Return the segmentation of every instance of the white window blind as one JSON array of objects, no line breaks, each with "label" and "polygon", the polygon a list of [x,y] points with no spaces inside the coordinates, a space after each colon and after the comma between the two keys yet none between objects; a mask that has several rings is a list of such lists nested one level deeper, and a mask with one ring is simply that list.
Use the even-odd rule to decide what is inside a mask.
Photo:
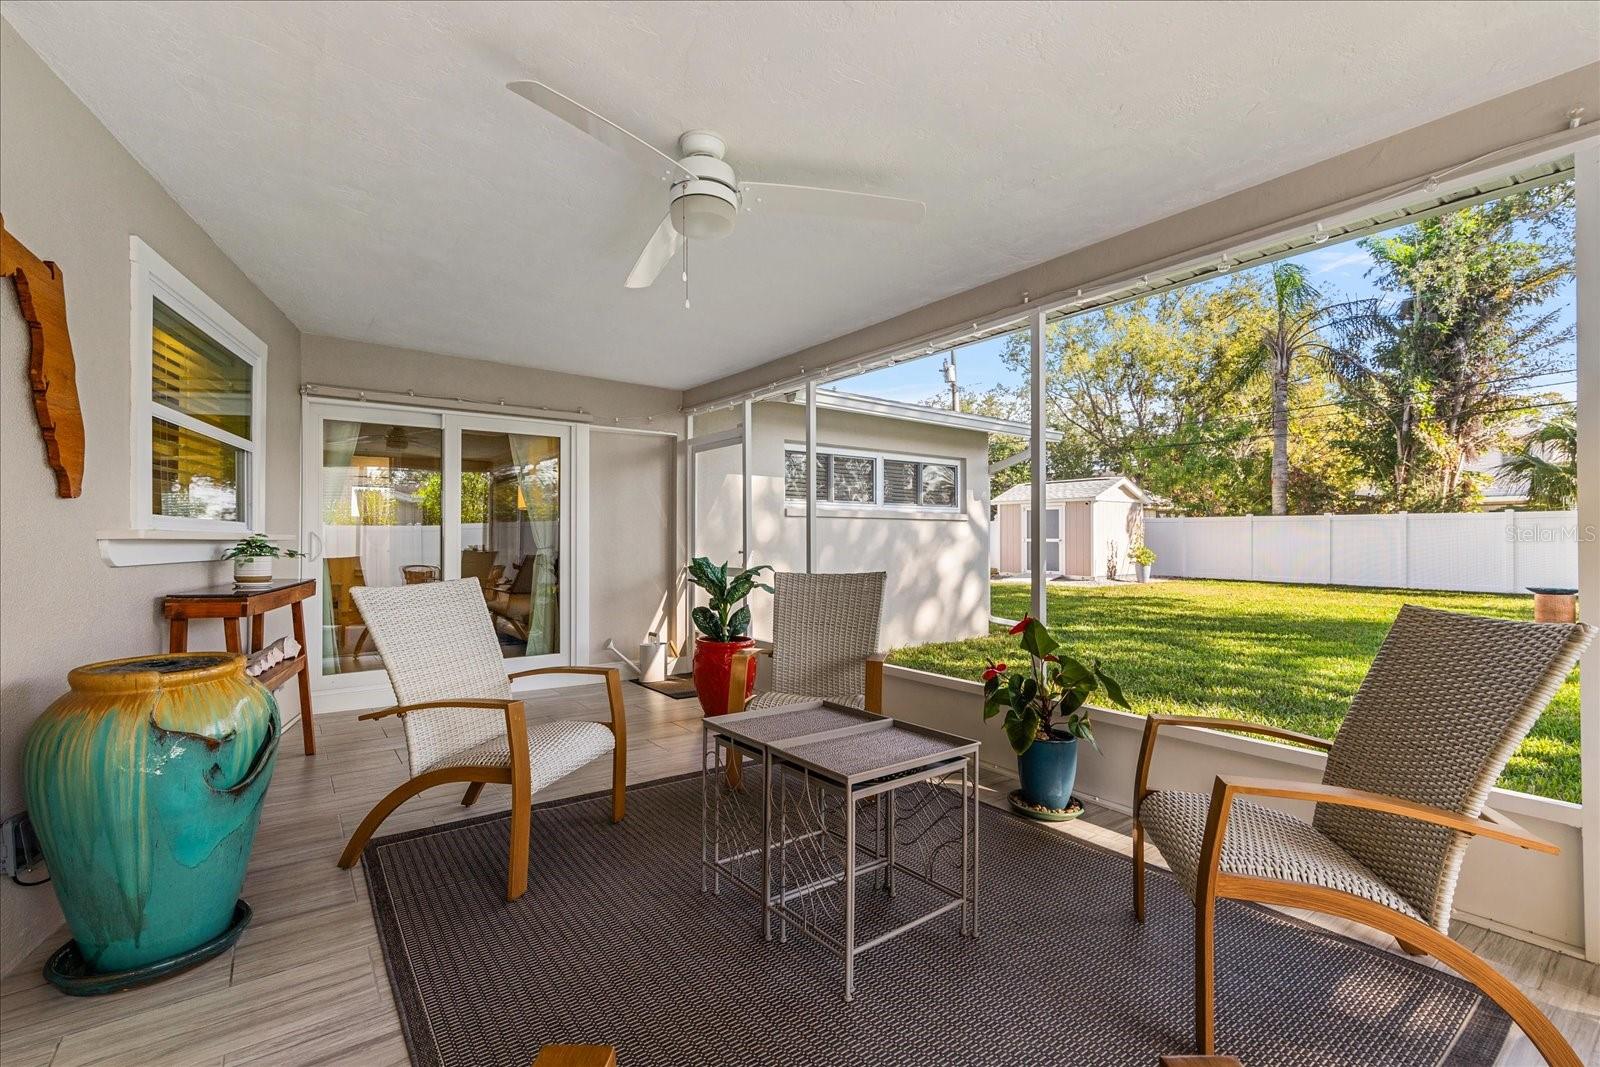
[{"label": "white window blind", "polygon": [[[949,461],[928,460],[839,450],[824,451],[818,450],[817,498],[819,502],[860,507],[943,509],[959,509],[959,465]],[[806,498],[805,451],[791,445],[785,453],[785,495],[789,501],[802,501]]]}]

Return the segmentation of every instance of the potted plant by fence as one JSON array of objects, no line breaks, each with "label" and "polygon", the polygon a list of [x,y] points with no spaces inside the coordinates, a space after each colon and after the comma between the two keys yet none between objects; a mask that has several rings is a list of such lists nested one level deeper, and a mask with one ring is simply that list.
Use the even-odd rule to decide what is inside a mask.
[{"label": "potted plant by fence", "polygon": [[[748,637],[752,614],[746,601],[756,588],[772,593],[772,587],[759,581],[760,572],[774,569],[764,564],[729,575],[729,564],[715,565],[706,557],[696,557],[688,567],[688,579],[707,594],[708,604],[695,607],[692,613],[693,622],[702,636],[696,641],[693,659],[693,679],[701,707],[706,715],[726,714],[730,687],[731,662],[736,652],[754,646],[754,641]],[[746,696],[753,692],[757,665],[752,657],[748,667]]]},{"label": "potted plant by fence", "polygon": [[1156,553],[1141,541],[1134,544],[1130,550],[1130,556],[1135,565],[1137,580],[1141,583],[1147,583],[1150,578],[1150,568],[1156,560]]},{"label": "potted plant by fence", "polygon": [[1004,662],[989,661],[984,674],[984,719],[1004,714],[1004,730],[1017,758],[1021,788],[1011,796],[1013,808],[1026,815],[1049,822],[1076,817],[1082,809],[1072,803],[1080,739],[1094,743],[1085,702],[1102,688],[1112,703],[1129,708],[1118,683],[1102,670],[1098,659],[1086,663],[1058,653],[1059,643],[1038,620],[1025,616],[1010,632],[1021,637],[1022,649],[1029,655],[1029,669],[1013,670]]},{"label": "potted plant by fence", "polygon": [[303,554],[293,549],[281,549],[261,534],[252,534],[237,542],[224,551],[222,558],[234,561],[234,582],[242,584],[271,582],[273,561],[277,558],[297,558]]}]

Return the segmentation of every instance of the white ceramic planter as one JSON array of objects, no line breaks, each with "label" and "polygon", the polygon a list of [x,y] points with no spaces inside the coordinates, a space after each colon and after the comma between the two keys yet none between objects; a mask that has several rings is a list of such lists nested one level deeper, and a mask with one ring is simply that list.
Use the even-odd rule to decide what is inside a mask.
[{"label": "white ceramic planter", "polygon": [[234,560],[234,581],[239,584],[266,583],[272,581],[273,567],[273,557],[239,557]]}]

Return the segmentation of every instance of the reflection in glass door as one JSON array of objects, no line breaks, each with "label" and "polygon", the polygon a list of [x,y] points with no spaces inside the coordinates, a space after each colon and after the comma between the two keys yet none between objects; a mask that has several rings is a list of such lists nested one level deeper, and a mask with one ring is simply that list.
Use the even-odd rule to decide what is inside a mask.
[{"label": "reflection in glass door", "polygon": [[465,578],[477,581],[508,671],[567,663],[571,606],[569,428],[557,423],[314,400],[308,403],[303,435],[305,540],[312,552],[301,573],[318,578],[322,625],[320,648],[311,650],[321,683],[334,688],[370,686],[383,665],[351,592],[362,586],[393,586]]},{"label": "reflection in glass door", "polygon": [[460,577],[477,579],[481,584],[504,658],[551,657],[563,651],[562,632],[562,436],[479,428],[480,424],[460,427],[459,538]]},{"label": "reflection in glass door", "polygon": [[362,585],[388,586],[439,578],[442,547],[441,510],[443,435],[437,417],[358,408],[325,411],[319,422],[320,462],[316,474],[317,510],[311,540],[319,559],[322,630],[320,671],[324,677],[381,668],[381,663],[351,593]]}]

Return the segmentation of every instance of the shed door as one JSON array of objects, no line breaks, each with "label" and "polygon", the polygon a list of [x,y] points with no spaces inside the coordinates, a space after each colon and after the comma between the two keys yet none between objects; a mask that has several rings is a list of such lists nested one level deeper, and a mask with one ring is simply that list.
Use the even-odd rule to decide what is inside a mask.
[{"label": "shed door", "polygon": [[[1062,558],[1062,529],[1060,508],[1048,508],[1045,516],[1046,524],[1044,552],[1044,569],[1047,573],[1062,574],[1061,562]],[[1031,565],[1032,557],[1031,537],[1032,533],[1031,508],[1023,508],[1024,532],[1024,552],[1023,567],[1024,571]]]},{"label": "shed door", "polygon": [[1093,528],[1093,504],[1086,502],[1065,504],[1065,532],[1064,543],[1066,568],[1064,573],[1076,577],[1088,577],[1102,573],[1095,568],[1095,552]]}]

